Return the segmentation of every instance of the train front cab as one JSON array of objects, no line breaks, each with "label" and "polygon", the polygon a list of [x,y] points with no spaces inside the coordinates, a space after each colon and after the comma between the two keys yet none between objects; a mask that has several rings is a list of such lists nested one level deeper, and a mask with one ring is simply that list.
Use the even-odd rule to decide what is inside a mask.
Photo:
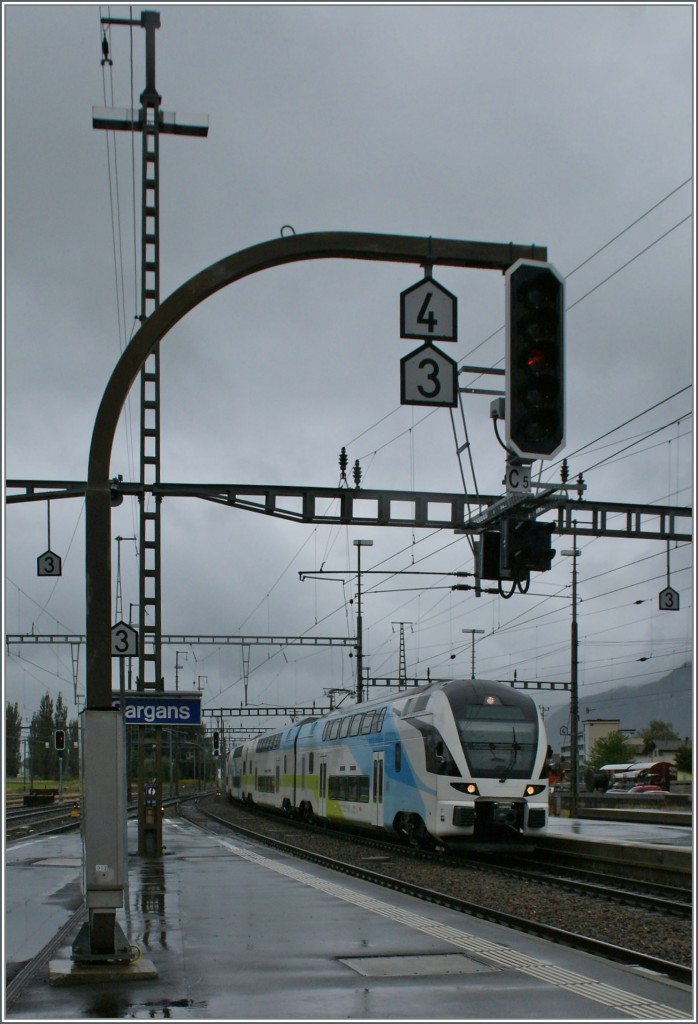
[{"label": "train front cab", "polygon": [[526,841],[543,834],[547,820],[547,744],[534,702],[529,698],[499,684],[463,680],[447,683],[408,701],[400,715],[406,727],[403,738],[412,763],[420,764],[419,747],[423,747],[424,787],[433,787],[433,799],[424,802],[427,809],[426,829],[432,837],[449,845],[473,845],[478,842]]},{"label": "train front cab", "polygon": [[471,822],[473,839],[517,840],[526,841],[543,834],[547,820],[548,790],[547,775],[547,742],[538,710],[530,697],[508,687],[500,687],[484,681],[470,681],[460,685],[447,686],[445,690],[451,706],[461,748],[465,756],[470,781],[456,784],[458,790],[464,790],[473,800],[472,807],[455,808],[453,822]]}]

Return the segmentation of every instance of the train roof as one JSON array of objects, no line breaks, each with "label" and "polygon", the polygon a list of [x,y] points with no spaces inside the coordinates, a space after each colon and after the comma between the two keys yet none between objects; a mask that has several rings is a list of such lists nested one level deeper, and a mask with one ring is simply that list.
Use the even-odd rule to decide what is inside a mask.
[{"label": "train roof", "polygon": [[516,698],[531,701],[530,695],[515,691],[509,684],[494,680],[459,678],[445,678],[433,680],[422,686],[380,697],[354,705],[339,707],[323,717],[323,720],[360,712],[407,700],[416,696],[420,696],[447,689],[461,688],[471,690],[477,693],[483,693],[488,691],[499,694],[506,692],[516,693]]},{"label": "train roof", "polygon": [[492,692],[500,695],[504,692],[515,693],[517,702],[524,701],[532,701],[530,695],[516,691],[509,685],[500,681],[462,678],[446,678],[433,680],[423,686],[410,688],[410,690],[379,697],[357,704],[339,707],[323,716],[311,716],[281,727],[277,730],[248,739],[247,743],[260,739],[265,735],[272,736],[319,721],[325,721],[367,711],[408,700],[412,698],[447,689],[469,690],[481,695]]}]

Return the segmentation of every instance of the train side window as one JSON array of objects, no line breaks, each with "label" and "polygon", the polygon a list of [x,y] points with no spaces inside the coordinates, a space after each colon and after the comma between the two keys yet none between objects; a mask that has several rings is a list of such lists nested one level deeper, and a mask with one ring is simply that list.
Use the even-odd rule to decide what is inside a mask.
[{"label": "train side window", "polygon": [[287,756],[285,753],[284,758],[284,762],[283,766],[284,774],[288,773],[287,772]]},{"label": "train side window", "polygon": [[348,716],[341,720],[341,728],[339,733],[339,737],[342,738],[346,737],[348,735],[351,722],[351,716]]},{"label": "train side window", "polygon": [[372,711],[364,713],[361,729],[361,734],[364,735],[371,733],[375,716],[375,711]]},{"label": "train side window", "polygon": [[335,739],[338,737],[339,731],[341,724],[341,719],[335,719],[331,724],[330,728],[329,739]]},{"label": "train side window", "polygon": [[382,731],[383,723],[385,716],[386,710],[385,706],[380,710],[377,721],[374,722],[374,726],[373,731],[378,733]]},{"label": "train side window", "polygon": [[359,735],[361,728],[361,723],[363,718],[363,714],[356,714],[351,720],[351,725],[349,735],[354,736]]},{"label": "train side window", "polygon": [[332,723],[327,722],[324,727],[323,731],[322,740],[324,741],[328,739],[328,737]]},{"label": "train side window", "polygon": [[401,770],[401,743],[397,742],[395,745],[395,771],[398,772]]},{"label": "train side window", "polygon": [[310,775],[314,774],[314,752],[309,753],[309,766],[308,770]]}]

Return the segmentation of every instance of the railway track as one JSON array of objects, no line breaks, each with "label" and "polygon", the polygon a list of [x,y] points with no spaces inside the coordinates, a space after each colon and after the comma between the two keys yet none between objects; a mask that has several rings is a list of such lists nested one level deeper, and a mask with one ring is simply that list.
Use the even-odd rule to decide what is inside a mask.
[{"label": "railway track", "polygon": [[28,835],[49,834],[79,827],[80,822],[79,813],[75,815],[75,808],[72,800],[59,804],[53,804],[41,807],[12,809],[7,811],[5,820],[6,830],[6,838],[11,841]]},{"label": "railway track", "polygon": [[510,874],[515,877],[526,878],[565,888],[572,892],[586,893],[604,899],[644,909],[662,911],[671,915],[687,919],[692,918],[692,891],[687,888],[654,882],[650,883],[626,877],[622,879],[617,875],[591,871],[585,868],[578,868],[563,862],[532,868],[530,864],[513,858],[509,863],[488,862],[491,869]]},{"label": "railway track", "polygon": [[[627,863],[622,879],[615,873],[604,873],[574,866],[573,859],[558,851],[543,867],[532,867],[532,860],[514,855],[501,856],[491,852],[485,855],[470,852],[466,854],[437,852],[415,848],[359,832],[349,834],[327,826],[302,823],[259,808],[251,808],[248,812],[277,823],[283,819],[285,829],[297,829],[299,834],[310,830],[321,836],[336,838],[340,842],[350,839],[353,843],[370,848],[380,855],[390,856],[397,850],[402,857],[435,864],[448,865],[479,865],[513,879],[529,880],[575,892],[647,910],[656,910],[687,919],[692,917],[691,877],[686,879],[688,888],[647,882],[640,878],[632,879],[632,865]],[[536,862],[540,860],[541,853],[536,850]]]},{"label": "railway track", "polygon": [[[617,925],[610,939],[602,934],[604,926],[608,934],[609,914],[598,909],[608,905],[610,886],[597,887],[597,891],[579,889],[574,895],[556,886],[556,879],[525,879],[513,868],[504,891],[488,866],[426,858],[420,853],[413,856],[401,848],[371,842],[372,854],[366,854],[366,844],[344,834],[327,835],[324,829],[312,834],[295,829],[287,819],[248,819],[247,824],[230,820],[229,806],[221,801],[202,801],[179,809],[181,814],[196,825],[209,830],[232,830],[324,866],[458,911],[619,962],[662,974],[689,985],[692,979],[692,930],[690,920],[680,921],[670,915],[666,904],[649,905],[628,891],[613,896],[620,901],[614,909],[611,925]],[[657,938],[659,921],[664,922],[666,934],[676,939],[678,931],[685,934],[684,944],[675,960],[644,948],[662,940]],[[632,928],[640,942],[626,945]],[[454,885],[454,871],[461,880],[461,887]],[[336,853],[327,853],[327,843],[336,847]],[[477,902],[467,892],[468,888],[477,892]],[[485,874],[473,881],[473,871]],[[550,920],[542,920],[542,909]]]}]

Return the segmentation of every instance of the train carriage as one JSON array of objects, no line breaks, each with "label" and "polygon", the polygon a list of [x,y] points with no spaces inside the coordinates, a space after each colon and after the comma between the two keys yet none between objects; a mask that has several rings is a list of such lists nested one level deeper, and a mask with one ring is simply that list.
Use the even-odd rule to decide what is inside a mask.
[{"label": "train carriage", "polygon": [[225,788],[228,799],[238,799],[285,811],[296,816],[392,832],[414,844],[455,846],[509,840],[530,840],[545,833],[548,798],[547,773],[548,748],[542,719],[531,697],[503,684],[479,680],[436,681],[411,694],[379,699],[317,719],[310,719],[236,747],[226,765]]}]

